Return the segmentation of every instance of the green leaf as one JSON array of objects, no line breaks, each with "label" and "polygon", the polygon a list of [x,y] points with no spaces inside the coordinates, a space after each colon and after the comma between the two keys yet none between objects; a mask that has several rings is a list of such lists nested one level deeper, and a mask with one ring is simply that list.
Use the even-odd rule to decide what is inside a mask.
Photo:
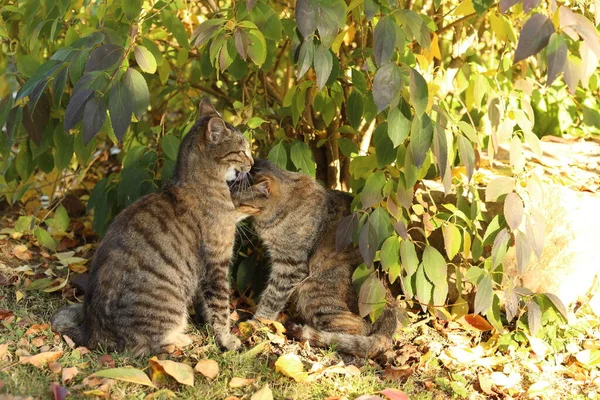
[{"label": "green leaf", "polygon": [[168,32],[170,32],[177,41],[181,47],[185,49],[189,49],[188,35],[183,24],[174,11],[166,9],[161,13],[162,20]]},{"label": "green leaf", "polygon": [[317,8],[314,0],[297,0],[295,10],[295,17],[298,29],[305,40],[314,33],[317,27]]},{"label": "green leaf", "polygon": [[499,176],[490,181],[486,188],[486,192],[485,193],[487,202],[493,202],[497,200],[501,196],[509,193],[513,191],[515,187],[515,179],[509,177]]},{"label": "green leaf", "polygon": [[377,278],[376,274],[371,274],[363,284],[361,285],[358,300],[359,314],[364,317],[378,310],[382,310],[386,303],[385,300],[386,291],[381,281]]},{"label": "green leaf", "polygon": [[378,125],[373,135],[373,137],[375,148],[375,154],[377,158],[378,167],[383,168],[389,165],[395,161],[396,155],[396,151],[394,148],[393,144],[388,135],[388,124],[384,122]]},{"label": "green leaf", "polygon": [[422,263],[424,268],[425,273],[429,280],[436,286],[440,285],[444,285],[447,281],[447,266],[446,262],[441,254],[434,248],[430,246],[426,246],[423,255],[423,259]]},{"label": "green leaf", "polygon": [[411,145],[413,160],[416,166],[420,168],[424,161],[427,153],[431,146],[433,135],[433,128],[431,119],[427,114],[423,114],[422,118],[414,117],[411,128]]},{"label": "green leaf", "polygon": [[283,141],[278,142],[270,151],[268,155],[268,159],[273,162],[282,169],[286,169],[287,165],[288,159],[287,151],[284,145]]},{"label": "green leaf", "polygon": [[394,148],[398,147],[408,136],[410,129],[411,121],[405,117],[401,110],[397,107],[392,107],[388,115],[388,135],[392,142]]},{"label": "green leaf", "polygon": [[351,157],[352,154],[358,154],[358,146],[351,140],[347,138],[338,138],[338,146],[343,155],[347,157]]},{"label": "green leaf", "polygon": [[370,217],[362,228],[360,232],[359,239],[359,250],[362,257],[367,267],[372,267],[376,251],[378,246],[377,239],[377,233],[372,224]]},{"label": "green leaf", "polygon": [[333,58],[331,53],[329,49],[320,44],[315,53],[314,58],[314,64],[315,72],[317,76],[317,82],[319,90],[323,88],[328,80],[332,70],[333,64]]},{"label": "green leaf", "polygon": [[399,94],[401,87],[401,75],[399,67],[393,63],[388,63],[380,68],[375,75],[373,85],[373,95],[378,111],[381,111],[388,107]]},{"label": "green leaf", "polygon": [[496,236],[492,248],[492,268],[494,269],[500,264],[501,264],[507,251],[507,247],[510,239],[510,235],[507,229],[503,228]]},{"label": "green leaf", "polygon": [[383,196],[382,191],[384,185],[386,181],[385,175],[383,171],[378,171],[369,176],[366,181],[365,185],[360,195],[361,202],[364,208],[369,208],[377,204],[383,200]]},{"label": "green leaf", "polygon": [[143,385],[154,387],[155,386],[144,372],[138,369],[132,368],[114,368],[112,369],[108,369],[95,372],[92,376],[114,379]]},{"label": "green leaf", "polygon": [[352,276],[352,280],[353,286],[356,292],[359,292],[362,285],[370,276],[374,274],[374,269],[366,266],[363,262],[355,269]]},{"label": "green leaf", "polygon": [[[123,80],[124,83],[130,94],[129,103],[133,102],[133,108],[132,110],[138,120],[140,120],[148,107],[150,103],[150,95],[146,81],[141,73],[132,68],[128,68]],[[131,109],[131,104],[128,108]]]},{"label": "green leaf", "polygon": [[23,85],[19,90],[17,94],[15,101],[30,95],[38,85],[41,82],[54,73],[64,62],[57,60],[48,60],[38,68],[35,72]]},{"label": "green leaf", "polygon": [[261,126],[262,124],[268,122],[263,119],[259,117],[253,117],[248,120],[247,125],[250,129],[255,129]]},{"label": "green leaf", "polygon": [[306,39],[302,44],[299,51],[298,62],[298,70],[296,76],[297,79],[300,79],[309,69],[312,66],[315,53],[315,47],[312,39]]},{"label": "green leaf", "polygon": [[445,250],[449,260],[452,260],[456,255],[460,249],[461,245],[462,236],[459,228],[455,224],[451,223],[448,223],[442,226],[442,231],[444,240],[444,244]]},{"label": "green leaf", "polygon": [[113,85],[109,96],[108,107],[111,122],[115,135],[119,141],[121,141],[131,122],[133,102],[132,95],[123,81],[119,81]]},{"label": "green leaf", "polygon": [[346,113],[348,120],[353,128],[358,129],[359,126],[362,119],[363,109],[363,100],[362,95],[355,91],[353,91],[350,95],[346,103]]},{"label": "green leaf", "polygon": [[62,232],[66,232],[68,228],[70,219],[69,218],[67,211],[64,206],[60,205],[56,210],[54,214],[54,226],[58,231]]},{"label": "green leaf", "polygon": [[408,275],[413,275],[417,270],[419,262],[413,242],[407,240],[403,240],[400,244],[400,250],[402,265],[404,269]]},{"label": "green leaf", "polygon": [[400,246],[399,239],[396,235],[392,235],[387,239],[384,242],[381,249],[380,254],[381,263],[384,270],[389,272],[393,269],[398,268],[399,270],[400,252]]},{"label": "green leaf", "polygon": [[248,33],[250,40],[248,47],[248,55],[257,66],[261,67],[265,62],[267,54],[267,47],[264,36],[260,31],[256,30],[249,30]]},{"label": "green leaf", "polygon": [[54,131],[53,139],[54,145],[54,158],[55,166],[59,171],[67,167],[69,164],[73,155],[74,143],[73,136],[69,134],[64,132],[58,124]]},{"label": "green leaf", "polygon": [[172,134],[168,134],[163,136],[161,140],[163,152],[169,159],[175,161],[177,157],[178,152],[181,141],[180,139]]},{"label": "green leaf", "polygon": [[421,304],[422,308],[425,309],[425,305],[431,304],[434,287],[432,283],[427,279],[423,265],[421,263],[416,271],[415,283],[416,293],[416,297]]},{"label": "green leaf", "polygon": [[64,68],[54,77],[52,89],[53,95],[53,100],[55,104],[59,105],[62,98],[67,81],[68,77],[68,68]]},{"label": "green leaf", "polygon": [[493,294],[492,280],[491,277],[486,273],[481,279],[477,285],[477,292],[475,297],[474,306],[474,314],[484,314],[489,310],[492,305],[494,292]]},{"label": "green leaf", "polygon": [[567,43],[563,35],[554,32],[550,37],[547,49],[547,62],[548,68],[546,86],[550,86],[558,76],[561,73],[565,71],[567,59]]},{"label": "green leaf", "polygon": [[57,250],[56,249],[56,242],[48,232],[42,228],[38,227],[39,228],[36,228],[34,232],[36,237],[42,246],[43,246],[53,251]]},{"label": "green leaf", "polygon": [[461,135],[458,135],[457,138],[458,147],[460,159],[462,164],[465,165],[468,179],[470,181],[473,175],[475,164],[475,156],[472,144],[468,139]]},{"label": "green leaf", "polygon": [[494,2],[494,0],[472,0],[473,6],[473,7],[478,15],[482,15],[484,13],[491,7]]},{"label": "green leaf", "polygon": [[384,207],[377,207],[371,214],[369,218],[369,222],[375,230],[377,240],[375,249],[377,250],[382,243],[386,239],[391,235],[393,230],[390,220],[390,216],[387,211]]},{"label": "green leaf", "polygon": [[420,46],[428,50],[431,43],[430,32],[422,17],[412,10],[403,9],[395,10],[395,14],[403,25],[403,29],[410,39],[416,39]]},{"label": "green leaf", "polygon": [[144,72],[152,74],[156,72],[157,64],[156,60],[153,55],[146,47],[138,45],[134,48],[134,53],[136,61],[140,67]]},{"label": "green leaf", "polygon": [[20,216],[17,221],[14,227],[15,232],[23,233],[31,231],[34,225],[35,220],[33,216]]},{"label": "green leaf", "polygon": [[317,28],[322,44],[328,48],[331,47],[339,29],[343,28],[346,20],[346,4],[344,0],[317,0],[318,5],[317,16]]},{"label": "green leaf", "polygon": [[304,173],[310,176],[314,177],[316,172],[316,168],[311,149],[306,143],[299,141],[295,141],[291,148],[290,152],[290,156],[293,163],[299,171]]},{"label": "green leaf", "polygon": [[140,14],[142,8],[143,0],[127,0],[122,2],[122,7],[126,18],[131,22],[137,20]]},{"label": "green leaf", "polygon": [[414,108],[418,117],[421,118],[425,111],[427,107],[428,101],[428,89],[427,84],[423,77],[415,70],[411,68],[410,73],[410,101]]},{"label": "green leaf", "polygon": [[396,23],[391,17],[387,16],[381,18],[375,28],[373,39],[373,53],[376,63],[380,66],[390,61],[392,55],[394,51],[396,43]]},{"label": "green leaf", "polygon": [[536,334],[541,327],[542,323],[542,312],[539,306],[536,302],[534,298],[530,298],[532,299],[527,303],[527,313],[529,330],[532,335],[536,335]]}]

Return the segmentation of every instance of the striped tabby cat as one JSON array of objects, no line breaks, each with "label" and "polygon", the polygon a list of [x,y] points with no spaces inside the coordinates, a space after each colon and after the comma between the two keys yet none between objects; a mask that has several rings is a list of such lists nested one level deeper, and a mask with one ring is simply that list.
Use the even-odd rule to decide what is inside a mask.
[{"label": "striped tabby cat", "polygon": [[231,334],[229,320],[229,287],[228,270],[234,242],[237,213],[232,203],[228,182],[242,177],[249,171],[253,163],[248,142],[245,137],[222,119],[207,99],[201,102],[199,119],[182,141],[173,177],[160,192],[144,196],[121,212],[114,220],[93,258],[88,286],[83,303],[64,308],[54,315],[51,322],[54,329],[72,338],[76,344],[92,348],[102,345],[114,350],[131,350],[136,355],[159,352],[164,346],[188,344],[190,340],[184,333],[188,318],[188,308],[195,300],[204,314],[205,320],[210,324],[219,344],[226,349],[234,349],[240,345],[239,339]]},{"label": "striped tabby cat", "polygon": [[283,170],[266,160],[257,160],[251,173],[253,185],[248,188],[249,182],[241,182],[232,188],[232,198],[240,213],[253,216],[253,226],[269,250],[272,266],[268,284],[261,297],[255,317],[274,320],[291,297],[301,318],[307,325],[303,327],[291,326],[290,333],[299,339],[308,341],[315,346],[324,347],[335,344],[338,351],[373,358],[391,348],[393,334],[397,325],[395,313],[387,308],[375,324],[371,325],[358,315],[358,299],[352,284],[352,272],[362,261],[357,249],[351,246],[340,252],[336,252],[335,239],[338,224],[342,218],[350,214],[351,196],[343,192],[325,189],[309,176]]}]

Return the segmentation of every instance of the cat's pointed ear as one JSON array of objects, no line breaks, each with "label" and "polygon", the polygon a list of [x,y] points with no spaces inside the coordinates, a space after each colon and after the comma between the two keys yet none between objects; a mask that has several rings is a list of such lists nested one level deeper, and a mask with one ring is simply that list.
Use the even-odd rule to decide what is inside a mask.
[{"label": "cat's pointed ear", "polygon": [[206,97],[202,99],[200,103],[199,110],[200,117],[209,116],[216,116],[220,117],[221,116],[214,107],[211,102],[207,97]]},{"label": "cat's pointed ear", "polygon": [[271,180],[267,177],[265,179],[255,185],[256,190],[260,193],[266,197],[267,197],[271,194],[272,188],[272,184]]},{"label": "cat's pointed ear", "polygon": [[206,131],[206,139],[211,142],[219,142],[229,131],[224,122],[222,118],[218,117],[214,117],[209,120]]}]

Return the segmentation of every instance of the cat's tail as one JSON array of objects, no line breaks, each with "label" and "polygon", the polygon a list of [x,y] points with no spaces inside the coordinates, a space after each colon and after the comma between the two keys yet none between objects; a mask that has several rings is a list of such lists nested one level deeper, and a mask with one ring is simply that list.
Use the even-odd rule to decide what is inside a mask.
[{"label": "cat's tail", "polygon": [[307,341],[312,347],[334,347],[337,351],[362,357],[369,358],[375,358],[383,354],[392,348],[393,340],[393,335],[397,327],[397,320],[395,312],[391,308],[386,307],[383,313],[373,326],[369,335],[357,335],[345,333],[321,331],[307,325],[302,326],[291,323],[286,324],[286,328],[289,335],[298,340]]},{"label": "cat's tail", "polygon": [[69,336],[77,345],[85,345],[85,333],[83,328],[84,314],[84,310],[82,302],[77,304],[73,304],[62,308],[52,316],[50,321],[53,330],[63,335]]}]

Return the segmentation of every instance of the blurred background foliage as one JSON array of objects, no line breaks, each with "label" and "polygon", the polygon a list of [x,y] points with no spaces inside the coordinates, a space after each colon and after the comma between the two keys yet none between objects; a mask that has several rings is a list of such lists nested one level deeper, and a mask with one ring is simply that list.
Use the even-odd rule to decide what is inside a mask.
[{"label": "blurred background foliage", "polygon": [[[478,288],[473,311],[484,315],[496,328],[527,312],[529,325],[540,326],[541,309],[564,309],[557,299],[502,285],[502,260],[508,246],[517,245],[520,270],[543,248],[543,222],[534,206],[539,200],[539,179],[525,167],[524,143],[541,158],[539,138],[545,135],[589,136],[599,133],[600,115],[598,108],[600,41],[596,28],[600,22],[600,1],[482,0],[225,0],[0,0],[0,127],[0,195],[7,203],[27,206],[16,228],[37,238],[40,245],[54,251],[58,240],[68,229],[69,216],[59,202],[68,191],[77,190],[93,217],[92,229],[102,236],[114,215],[141,196],[156,190],[171,175],[180,141],[194,123],[199,98],[209,96],[226,118],[251,139],[256,157],[267,157],[282,167],[312,175],[327,187],[356,193],[355,213],[344,220],[337,234],[340,248],[355,243],[366,261],[354,274],[361,301],[361,314],[376,317],[385,303],[383,280],[402,288],[404,299],[443,315],[467,313],[461,296],[448,302],[448,276],[451,272],[460,295],[465,281]],[[505,201],[504,213],[487,222],[478,188],[485,181],[477,171],[484,155],[491,160],[504,143],[510,150],[511,172],[488,183],[485,199]],[[252,277],[265,275],[262,250],[243,247],[233,275],[239,291],[261,288]],[[445,192],[457,192],[456,204],[435,204],[423,179],[437,180]],[[441,247],[429,241],[435,231],[443,235]]]}]

